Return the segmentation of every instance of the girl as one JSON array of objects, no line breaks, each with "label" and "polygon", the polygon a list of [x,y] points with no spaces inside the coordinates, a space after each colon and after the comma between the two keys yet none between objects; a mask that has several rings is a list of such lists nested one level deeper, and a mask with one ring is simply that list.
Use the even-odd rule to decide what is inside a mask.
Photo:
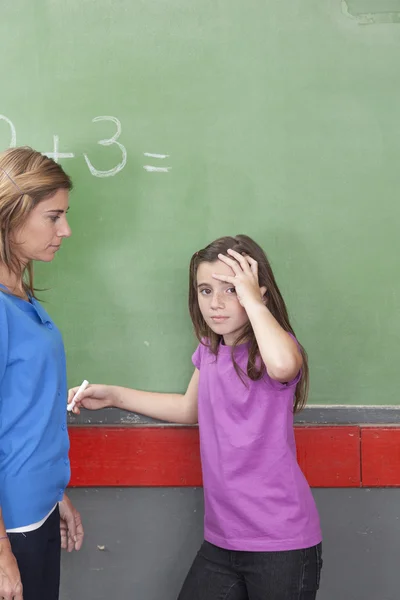
[{"label": "girl", "polygon": [[[306,403],[308,387],[307,355],[294,336],[285,305],[266,256],[260,247],[246,235],[218,239],[192,257],[190,265],[189,310],[199,344],[193,356],[195,370],[185,395],[152,393],[110,386],[92,385],[82,394],[77,408],[95,409],[113,406],[164,420],[180,423],[199,423],[205,506],[205,538],[181,590],[178,600],[315,600],[319,584],[321,565],[321,534],[318,515],[310,489],[297,463],[293,424],[293,410],[300,410]],[[69,391],[71,398],[78,388]]]},{"label": "girl", "polygon": [[69,444],[66,421],[65,399],[67,395],[65,357],[61,335],[52,320],[34,296],[32,261],[52,262],[63,240],[71,234],[66,215],[72,183],[61,167],[52,160],[29,148],[13,148],[0,155],[0,599],[13,600],[57,600],[59,592],[60,566],[60,545],[69,550],[79,549],[82,543],[83,531],[79,514],[64,493],[70,474],[68,455]]}]

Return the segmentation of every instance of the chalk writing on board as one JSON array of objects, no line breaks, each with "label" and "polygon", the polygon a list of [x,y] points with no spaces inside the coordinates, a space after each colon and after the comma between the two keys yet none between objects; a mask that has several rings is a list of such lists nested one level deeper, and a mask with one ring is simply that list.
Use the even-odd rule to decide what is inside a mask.
[{"label": "chalk writing on board", "polygon": [[16,147],[16,130],[12,122],[5,116],[0,114],[0,120],[3,120],[9,125],[11,133],[11,138],[9,147]]},{"label": "chalk writing on board", "polygon": [[[102,178],[107,177],[114,176],[124,168],[127,162],[127,149],[118,141],[122,130],[120,121],[116,117],[110,116],[99,116],[92,119],[92,122],[109,121],[114,122],[116,129],[115,134],[110,138],[100,140],[97,144],[104,146],[116,145],[121,150],[121,161],[115,166],[108,170],[98,170],[91,162],[87,153],[84,153],[83,156],[90,171],[93,176]],[[75,158],[75,154],[71,152],[59,152],[59,135],[53,135],[53,147],[52,151],[42,153],[52,158],[57,162],[60,159],[70,159]],[[17,141],[16,129],[11,120],[4,115],[0,114],[0,121],[5,121],[8,125],[10,129],[10,140],[9,147],[16,147]]]},{"label": "chalk writing on board", "polygon": [[127,160],[127,152],[125,147],[121,143],[117,141],[120,135],[122,130],[120,121],[116,117],[108,116],[100,116],[94,118],[91,122],[108,121],[112,121],[116,126],[117,131],[112,138],[100,140],[97,144],[104,146],[116,145],[120,148],[122,155],[122,160],[117,166],[107,171],[102,171],[95,169],[95,168],[90,161],[87,154],[83,155],[91,173],[97,177],[106,177],[113,176],[120,172],[125,167]]},{"label": "chalk writing on board", "polygon": [[[158,172],[167,173],[170,171],[171,167],[159,167],[151,165],[144,165],[144,169],[148,172]],[[166,154],[152,153],[146,152],[145,151],[144,156],[156,159],[164,160],[170,156]]]},{"label": "chalk writing on board", "polygon": [[57,135],[53,135],[53,151],[51,152],[46,152],[42,154],[44,154],[50,158],[52,158],[57,163],[59,158],[65,159],[68,158],[74,158],[74,153],[60,153],[59,150],[59,136]]}]

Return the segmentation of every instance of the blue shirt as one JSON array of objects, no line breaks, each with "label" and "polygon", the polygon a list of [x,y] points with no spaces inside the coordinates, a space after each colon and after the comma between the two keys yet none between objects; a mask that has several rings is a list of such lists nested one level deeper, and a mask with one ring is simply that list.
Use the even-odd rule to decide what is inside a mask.
[{"label": "blue shirt", "polygon": [[69,442],[67,427],[66,406],[67,390],[65,353],[61,334],[42,306],[33,298],[29,302],[0,291],[0,504],[6,528],[17,528],[40,521],[62,497],[70,477],[70,469],[68,456]]}]

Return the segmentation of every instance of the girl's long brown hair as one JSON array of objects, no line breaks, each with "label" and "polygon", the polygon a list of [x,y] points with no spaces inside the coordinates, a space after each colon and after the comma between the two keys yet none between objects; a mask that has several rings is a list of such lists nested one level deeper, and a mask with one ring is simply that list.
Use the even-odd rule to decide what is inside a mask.
[{"label": "girl's long brown hair", "polygon": [[[258,262],[258,275],[260,288],[265,286],[267,291],[265,295],[267,307],[284,330],[294,335],[294,331],[290,323],[286,306],[272,271],[268,258],[260,246],[249,237],[245,235],[238,235],[234,237],[223,237],[216,240],[203,249],[193,255],[190,262],[189,283],[189,310],[196,336],[200,342],[204,343],[204,338],[208,340],[209,349],[216,355],[222,337],[211,330],[204,320],[199,307],[197,284],[197,272],[199,265],[203,262],[216,262],[220,253],[227,255],[227,250],[232,249],[239,253],[245,253]],[[247,376],[252,380],[258,380],[262,378],[266,370],[265,365],[261,358],[255,335],[249,321],[232,347],[232,359],[236,370],[239,374],[239,367],[235,361],[234,352],[236,345],[249,341],[249,354],[247,368]],[[299,344],[303,362],[301,378],[296,387],[294,402],[294,412],[299,412],[305,405],[307,401],[309,385],[309,374],[307,354],[304,348]]]},{"label": "girl's long brown hair", "polygon": [[18,228],[22,227],[30,213],[37,204],[53,195],[60,189],[72,190],[72,180],[55,161],[28,147],[19,147],[7,150],[0,154],[0,263],[6,266],[8,270],[19,278],[23,289],[27,295],[34,296],[33,269],[31,262],[23,266],[18,259],[17,249],[13,241],[13,234]]}]

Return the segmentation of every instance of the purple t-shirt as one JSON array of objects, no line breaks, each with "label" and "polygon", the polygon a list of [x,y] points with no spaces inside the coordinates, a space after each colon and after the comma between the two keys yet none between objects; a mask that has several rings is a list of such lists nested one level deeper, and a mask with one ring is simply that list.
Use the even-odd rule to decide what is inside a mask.
[{"label": "purple t-shirt", "polygon": [[[249,551],[280,551],[306,548],[318,544],[321,540],[319,517],[310,488],[297,462],[293,423],[293,403],[295,388],[300,376],[286,385],[271,379],[267,374],[257,382],[245,377],[246,386],[235,372],[231,357],[231,347],[220,344],[217,357],[204,344],[199,344],[193,356],[193,363],[200,372],[198,399],[198,415],[205,504],[205,539],[214,545],[227,549]],[[235,348],[236,363],[246,372],[248,353],[248,343]]]}]

